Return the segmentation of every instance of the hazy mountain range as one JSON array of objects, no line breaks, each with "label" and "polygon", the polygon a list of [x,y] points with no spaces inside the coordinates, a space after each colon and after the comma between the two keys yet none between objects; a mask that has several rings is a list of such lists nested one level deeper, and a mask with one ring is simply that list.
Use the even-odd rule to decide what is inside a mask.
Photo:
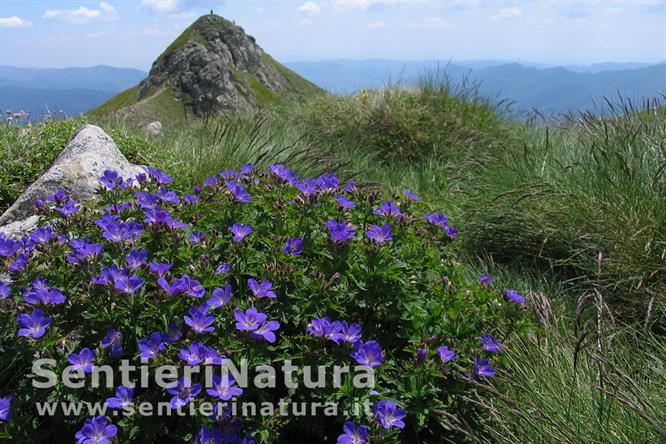
[{"label": "hazy mountain range", "polygon": [[[530,62],[512,63],[505,61],[464,61],[452,63],[445,61],[343,60],[324,60],[318,61],[289,62],[285,65],[319,86],[338,94],[347,94],[370,88],[375,88],[397,83],[409,85],[424,74],[447,76],[455,85],[465,81],[478,84],[481,94],[514,102],[516,111],[536,109],[546,113],[555,113],[594,108],[594,103],[604,97],[615,98],[619,95],[636,100],[666,93],[666,63],[655,64],[633,63],[600,63],[587,66],[574,66],[558,67]],[[30,111],[34,119],[40,119],[47,109],[53,112],[61,112],[68,116],[77,115],[101,104],[119,92],[138,84],[148,74],[140,70],[102,66],[82,68],[48,69],[18,68],[0,65],[0,108]]]}]

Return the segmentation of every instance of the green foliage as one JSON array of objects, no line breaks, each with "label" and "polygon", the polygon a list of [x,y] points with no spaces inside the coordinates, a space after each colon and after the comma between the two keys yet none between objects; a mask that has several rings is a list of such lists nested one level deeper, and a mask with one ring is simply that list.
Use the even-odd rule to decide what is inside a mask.
[{"label": "green foliage", "polygon": [[[85,415],[38,417],[34,403],[50,400],[100,402],[113,395],[113,389],[70,388],[61,383],[51,390],[33,388],[29,376],[34,358],[55,358],[59,374],[67,364],[68,355],[86,347],[97,351],[96,365],[112,365],[118,377],[118,361],[99,345],[110,327],[122,333],[124,356],[139,366],[137,342],[156,332],[166,332],[173,321],[185,334],[148,362],[152,375],[161,364],[184,368],[178,352],[198,340],[219,351],[237,365],[245,358],[253,366],[290,360],[295,367],[326,365],[329,379],[323,389],[279,386],[269,389],[245,388],[239,401],[335,402],[351,412],[355,401],[391,400],[407,410],[406,428],[386,430],[372,418],[352,413],[309,417],[305,422],[294,416],[243,417],[244,431],[262,442],[275,442],[295,434],[311,441],[329,441],[340,435],[344,419],[368,425],[374,442],[443,441],[442,436],[454,436],[450,423],[452,416],[468,423],[477,422],[478,410],[465,400],[477,390],[469,381],[473,357],[486,356],[501,370],[503,359],[481,349],[478,338],[487,333],[508,343],[531,326],[520,305],[506,300],[501,285],[480,285],[477,278],[468,281],[465,268],[456,260],[443,227],[428,223],[422,214],[433,211],[427,203],[396,199],[403,217],[377,215],[382,193],[370,188],[350,188],[343,192],[335,177],[328,175],[317,179],[317,192],[302,192],[282,174],[224,171],[204,185],[195,203],[175,202],[154,180],[142,186],[146,192],[159,193],[157,208],[168,210],[169,217],[189,225],[184,229],[150,220],[157,215],[148,200],[138,198],[138,189],[104,191],[98,204],[67,217],[45,209],[41,221],[54,227],[58,236],[21,250],[27,254],[28,266],[11,274],[11,295],[0,302],[0,342],[5,370],[0,376],[0,393],[13,393],[14,418],[4,429],[14,442],[48,442],[52,436],[72,436],[81,426]],[[337,388],[331,376],[333,366],[354,365],[353,345],[343,340],[336,342],[308,333],[314,318],[324,317],[361,325],[363,341],[379,340],[384,356],[375,373],[377,396],[367,387],[356,387],[348,375]],[[144,417],[137,415],[113,417],[121,442],[187,441],[204,425],[215,427],[214,422],[203,417]],[[30,313],[36,305],[25,291],[38,277],[47,279],[51,288],[60,288],[68,300],[56,305],[39,305],[53,319],[42,338],[16,337],[18,313]],[[215,288],[233,287],[232,299],[218,308],[206,308],[216,332],[197,333],[181,323],[191,307],[199,307]],[[255,307],[280,324],[274,344],[234,328],[237,311]],[[125,268],[128,253],[144,250],[150,262],[173,264],[162,285],[144,264],[107,284],[93,283],[92,276],[103,276],[105,267]],[[352,240],[335,242],[325,224],[329,219],[343,220],[356,230]],[[164,288],[186,274],[209,290],[206,296],[189,294],[181,285],[175,293]],[[393,239],[377,244],[365,234],[372,224],[391,223]],[[145,231],[121,241],[112,236],[120,221],[141,223]],[[137,388],[135,401],[167,401],[172,397],[157,387]],[[270,281],[277,298],[259,298],[251,293],[248,280]],[[242,240],[233,241],[230,227],[236,223],[250,224],[254,231]],[[302,238],[304,253],[294,256],[284,251],[288,238]],[[100,253],[82,254],[76,239],[104,245]],[[141,285],[126,295],[119,290],[129,275],[140,277]],[[435,350],[444,344],[457,353],[456,361],[442,361]],[[354,209],[341,210],[335,198],[341,193],[358,204]],[[250,194],[251,202],[240,198],[239,186]],[[191,402],[210,401],[204,391]],[[419,348],[428,350],[426,356],[416,357]],[[194,229],[205,237],[193,240]],[[231,268],[220,271],[219,264],[226,263]],[[237,180],[226,184],[220,176]]]}]

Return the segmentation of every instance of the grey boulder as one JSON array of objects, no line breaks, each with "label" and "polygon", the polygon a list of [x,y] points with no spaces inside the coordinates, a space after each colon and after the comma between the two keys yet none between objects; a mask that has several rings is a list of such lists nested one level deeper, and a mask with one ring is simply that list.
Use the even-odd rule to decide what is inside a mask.
[{"label": "grey boulder", "polygon": [[61,188],[70,195],[75,202],[79,203],[94,199],[100,186],[99,180],[102,176],[105,170],[115,170],[124,178],[134,177],[141,173],[146,173],[145,169],[141,166],[131,164],[118,149],[110,137],[100,127],[92,125],[86,125],[79,129],[47,172],[33,183],[0,218],[0,232],[15,234],[21,231],[29,231],[29,227],[33,227],[37,219],[29,217],[35,214],[35,200],[44,199]]}]

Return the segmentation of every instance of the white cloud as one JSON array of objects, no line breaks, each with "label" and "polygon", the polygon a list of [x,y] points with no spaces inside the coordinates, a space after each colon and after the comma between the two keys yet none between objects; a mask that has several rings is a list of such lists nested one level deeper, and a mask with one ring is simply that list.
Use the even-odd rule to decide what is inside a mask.
[{"label": "white cloud", "polygon": [[312,16],[317,15],[321,13],[321,8],[318,4],[311,1],[307,1],[301,5],[297,8],[298,11],[310,16]]},{"label": "white cloud", "polygon": [[146,7],[157,13],[166,13],[175,11],[178,7],[180,3],[180,0],[142,0],[141,6]]},{"label": "white cloud", "polygon": [[386,27],[386,23],[378,20],[377,21],[373,21],[366,24],[366,27],[370,29],[378,29]]},{"label": "white cloud", "polygon": [[0,27],[7,28],[23,28],[31,26],[32,22],[28,21],[16,16],[12,16],[10,17],[0,17]]},{"label": "white cloud", "polygon": [[522,16],[522,9],[518,7],[509,7],[503,9],[499,11],[499,13],[492,16],[491,17],[492,20],[513,19],[518,18]]},{"label": "white cloud", "polygon": [[117,13],[114,7],[103,1],[99,3],[99,9],[92,9],[82,6],[76,9],[50,10],[46,10],[43,15],[43,18],[50,19],[56,18],[70,23],[79,24],[83,24],[96,19],[104,19],[109,21],[117,18]]}]

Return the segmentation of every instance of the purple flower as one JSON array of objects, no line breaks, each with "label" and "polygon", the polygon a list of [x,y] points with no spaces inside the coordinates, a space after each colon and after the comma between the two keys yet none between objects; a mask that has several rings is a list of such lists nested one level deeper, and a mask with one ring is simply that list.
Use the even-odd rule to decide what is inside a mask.
[{"label": "purple flower", "polygon": [[216,275],[225,274],[226,274],[230,273],[231,269],[231,268],[230,264],[226,263],[222,263],[216,268],[215,273]]},{"label": "purple flower", "polygon": [[216,397],[224,401],[230,401],[233,397],[242,395],[243,391],[240,387],[234,387],[235,381],[233,377],[226,374],[221,377],[217,375],[213,375],[213,387],[206,390],[206,392],[211,396]]},{"label": "purple flower", "polygon": [[332,340],[337,343],[341,339],[341,333],[343,325],[341,322],[336,321],[332,322],[328,317],[324,317],[320,318],[313,318],[306,327],[309,332],[315,336],[325,337],[326,338]]},{"label": "purple flower", "polygon": [[482,377],[494,377],[496,372],[495,368],[489,365],[489,359],[485,358],[479,361],[476,357],[473,358],[474,366],[474,375],[476,379],[480,379]]},{"label": "purple flower", "polygon": [[8,298],[10,296],[11,286],[9,283],[6,283],[2,281],[0,281],[0,300]]},{"label": "purple flower", "polygon": [[187,194],[183,199],[184,203],[187,205],[193,205],[198,202],[198,197],[194,194]]},{"label": "purple flower", "polygon": [[138,173],[140,174],[137,174],[136,178],[135,178],[137,182],[141,183],[145,183],[146,182],[148,178],[147,174],[143,173]]},{"label": "purple flower", "polygon": [[104,349],[111,347],[111,353],[113,357],[117,357],[121,356],[123,352],[122,341],[123,335],[119,332],[114,329],[109,329],[100,344]]},{"label": "purple flower", "polygon": [[154,263],[150,263],[149,266],[149,270],[153,273],[159,278],[163,278],[164,276],[173,266],[172,264]]},{"label": "purple flower", "polygon": [[395,403],[385,400],[380,400],[374,407],[374,414],[375,418],[386,430],[395,427],[401,429],[405,427],[404,419],[406,415],[405,410],[398,407]]},{"label": "purple flower", "polygon": [[276,339],[274,332],[280,328],[280,325],[278,321],[271,320],[263,323],[260,327],[252,332],[252,337],[256,339],[261,339],[265,340],[270,343],[275,343]]},{"label": "purple flower", "polygon": [[18,336],[30,336],[36,339],[41,338],[52,321],[52,317],[45,317],[43,311],[39,309],[35,309],[30,315],[24,313],[17,316],[16,319],[20,327],[18,331]]},{"label": "purple flower", "polygon": [[267,318],[266,314],[259,312],[253,307],[251,307],[244,312],[239,309],[235,310],[234,315],[236,321],[236,329],[243,331],[250,331],[257,330],[263,323]]},{"label": "purple flower", "polygon": [[380,345],[377,341],[369,341],[365,343],[359,339],[354,345],[354,349],[350,355],[361,365],[364,365],[373,368],[379,366],[384,360],[383,351]]},{"label": "purple flower", "polygon": [[349,192],[350,192],[356,189],[356,183],[354,180],[350,180],[347,185],[346,184],[342,191]]},{"label": "purple flower", "polygon": [[271,290],[272,288],[272,283],[269,281],[263,281],[259,283],[254,279],[250,278],[247,282],[248,286],[254,295],[259,298],[275,298],[277,297],[275,292]]},{"label": "purple flower", "polygon": [[79,264],[88,260],[96,257],[100,254],[104,244],[92,244],[89,239],[85,238],[83,239],[74,239],[70,241],[70,245],[73,249],[73,255],[67,258],[67,262],[75,264]]},{"label": "purple flower", "polygon": [[199,434],[199,444],[221,444],[223,441],[222,430],[218,428],[209,428],[204,426],[200,429]]},{"label": "purple flower", "polygon": [[188,239],[191,242],[197,244],[202,242],[205,240],[205,236],[203,232],[200,232],[196,230],[194,230]]},{"label": "purple flower", "polygon": [[71,370],[74,371],[81,370],[85,373],[91,373],[94,367],[94,360],[96,356],[96,352],[88,348],[84,348],[78,353],[71,353],[67,356],[68,362],[72,365]]},{"label": "purple flower", "polygon": [[170,404],[173,409],[177,409],[188,404],[189,402],[201,392],[202,386],[199,384],[192,384],[190,380],[182,376],[175,387],[167,389],[168,393],[175,396],[171,399]]},{"label": "purple flower", "polygon": [[366,444],[368,441],[368,431],[366,426],[362,425],[357,428],[353,422],[348,421],[344,423],[343,428],[344,434],[340,435],[337,440],[337,444]]},{"label": "purple flower", "polygon": [[189,311],[190,316],[184,316],[185,323],[196,333],[203,333],[215,331],[215,328],[211,326],[216,318],[212,315],[208,314],[208,307],[204,305],[200,307],[191,307]]},{"label": "purple flower", "polygon": [[13,416],[13,412],[11,410],[11,406],[12,396],[6,396],[0,399],[0,422],[6,422],[11,420]]},{"label": "purple flower", "polygon": [[123,180],[116,171],[109,170],[105,170],[102,177],[100,178],[100,182],[109,190],[115,189],[118,185],[122,184]]},{"label": "purple flower", "polygon": [[424,348],[419,348],[417,351],[417,358],[416,356],[417,361],[422,361],[426,359],[428,355],[428,350]]},{"label": "purple flower", "polygon": [[404,193],[406,197],[410,200],[417,201],[421,201],[422,199],[422,198],[413,193],[410,189],[404,189]]},{"label": "purple flower", "polygon": [[456,353],[445,346],[442,346],[437,349],[437,352],[441,360],[445,362],[456,360]]},{"label": "purple flower", "polygon": [[339,243],[343,243],[348,241],[354,237],[355,231],[354,227],[349,226],[346,221],[338,222],[333,219],[329,219],[325,224],[328,229],[331,236],[334,242]]},{"label": "purple flower", "polygon": [[125,410],[133,404],[133,399],[134,387],[128,387],[120,386],[116,388],[115,397],[111,397],[106,399],[106,404],[108,408],[121,410]]},{"label": "purple flower", "polygon": [[204,287],[196,280],[192,279],[187,275],[183,275],[181,278],[174,281],[173,286],[178,288],[182,292],[189,296],[197,298],[201,298],[205,295],[206,291]]},{"label": "purple flower", "polygon": [[220,355],[218,351],[213,347],[207,347],[204,354],[203,365],[221,365],[224,361],[224,357]]},{"label": "purple flower", "polygon": [[303,251],[303,238],[289,238],[285,247],[284,248],[284,252],[291,255],[296,256],[300,256]]},{"label": "purple flower", "polygon": [[252,233],[253,231],[252,227],[248,224],[243,225],[238,223],[234,223],[230,228],[231,233],[234,235],[232,239],[236,242],[240,242],[245,239],[248,235]]},{"label": "purple flower", "polygon": [[68,200],[62,207],[58,208],[57,206],[54,210],[60,213],[63,218],[68,218],[79,211],[81,208],[81,206],[76,204],[73,200]]},{"label": "purple flower", "polygon": [[232,289],[231,285],[226,285],[222,288],[215,288],[212,293],[212,297],[204,303],[210,308],[218,308],[222,306],[227,304],[231,299],[232,295]]},{"label": "purple flower", "polygon": [[9,271],[21,271],[25,269],[27,265],[28,260],[28,256],[24,253],[19,253],[21,254],[16,255],[15,260],[11,262],[8,266]]},{"label": "purple flower", "polygon": [[480,340],[483,349],[490,352],[495,353],[499,352],[502,345],[500,341],[493,339],[491,335],[487,333],[487,335],[481,337]]},{"label": "purple flower", "polygon": [[48,305],[55,305],[63,303],[66,299],[66,298],[58,288],[51,289],[47,280],[42,278],[38,278],[32,282],[29,288],[23,290],[23,298],[25,302],[35,305],[39,304]]},{"label": "purple flower", "polygon": [[2,233],[0,233],[0,256],[5,257],[9,257],[14,255],[21,247],[20,243],[7,238],[2,237]]},{"label": "purple flower", "polygon": [[432,224],[438,226],[442,228],[448,226],[448,221],[445,215],[438,213],[434,213],[430,214],[424,214],[425,219]]},{"label": "purple flower", "polygon": [[148,253],[144,250],[136,251],[138,250],[132,250],[126,257],[126,263],[130,270],[136,270],[142,267],[147,262]]},{"label": "purple flower", "polygon": [[100,270],[100,276],[93,276],[92,279],[93,283],[100,285],[106,285],[111,283],[115,283],[120,280],[129,276],[129,271],[126,269],[122,269],[118,268],[115,264],[112,264],[111,267],[104,268]]},{"label": "purple flower", "polygon": [[172,344],[176,342],[181,339],[182,333],[180,327],[174,322],[170,322],[168,326],[168,331],[164,333],[161,333],[162,341],[166,344]]},{"label": "purple flower", "polygon": [[51,228],[41,227],[31,233],[30,234],[30,239],[36,244],[43,244],[48,242],[55,237],[55,231]]},{"label": "purple flower", "polygon": [[339,339],[340,339],[353,344],[360,340],[362,334],[362,330],[360,324],[356,323],[352,323],[350,326],[346,321],[340,323],[341,327],[341,331],[338,335]]},{"label": "purple flower", "polygon": [[172,218],[170,213],[168,211],[164,210],[149,209],[144,212],[146,217],[145,216],[144,222],[149,224],[158,225],[162,225],[172,230],[189,228],[187,227],[189,226],[185,224]]},{"label": "purple flower", "polygon": [[481,285],[487,285],[491,283],[495,280],[495,278],[483,275],[479,277],[479,278]]},{"label": "purple flower", "polygon": [[313,195],[317,193],[317,183],[309,178],[306,177],[305,181],[301,183],[296,184],[297,189],[305,196]]},{"label": "purple flower", "polygon": [[199,342],[194,342],[186,349],[181,349],[178,356],[183,360],[190,366],[197,366],[204,360],[207,350],[206,346]]},{"label": "purple flower", "polygon": [[279,181],[288,183],[293,184],[298,180],[295,174],[290,170],[283,165],[279,164],[270,164],[269,169],[270,173],[274,175]]},{"label": "purple flower", "polygon": [[225,185],[232,195],[233,199],[240,203],[248,203],[253,202],[249,194],[242,185],[239,185],[236,181],[230,180],[229,181],[225,181]]},{"label": "purple flower", "polygon": [[371,225],[370,229],[365,234],[376,243],[382,243],[388,240],[393,240],[393,237],[391,231],[392,226],[387,223],[380,227],[376,225]]},{"label": "purple flower", "polygon": [[399,209],[397,205],[390,200],[389,200],[381,204],[380,209],[374,210],[373,214],[378,215],[393,217],[400,218],[404,217],[404,215]]},{"label": "purple flower", "polygon": [[180,199],[177,194],[177,193],[165,187],[160,187],[160,192],[155,194],[155,197],[160,200],[164,203],[169,203],[175,205],[180,204]]},{"label": "purple flower", "polygon": [[525,297],[514,290],[505,289],[506,294],[509,300],[512,302],[520,304],[524,304],[525,302]]},{"label": "purple flower", "polygon": [[70,199],[69,195],[66,194],[62,188],[59,188],[54,194],[47,196],[47,200],[56,204],[61,204],[69,200]]},{"label": "purple flower", "polygon": [[162,340],[162,334],[155,332],[151,334],[150,339],[141,339],[138,343],[140,354],[140,358],[143,360],[148,360],[153,358],[157,356],[165,347],[165,346]]},{"label": "purple flower", "polygon": [[457,237],[458,230],[455,228],[448,226],[447,226],[443,229],[451,240],[455,240]]},{"label": "purple flower", "polygon": [[142,191],[143,192],[138,192],[134,194],[141,209],[146,210],[153,210],[157,208],[157,201],[158,199],[156,195],[148,192]]},{"label": "purple flower", "polygon": [[157,181],[157,183],[161,185],[165,185],[169,184],[173,182],[173,180],[170,176],[158,169],[150,168],[152,167],[147,167],[148,175],[149,173],[150,177]]},{"label": "purple flower", "polygon": [[140,277],[134,275],[129,277],[123,277],[117,280],[114,285],[114,288],[121,293],[129,295],[133,295],[143,286],[144,282]]},{"label": "purple flower", "polygon": [[351,209],[355,208],[356,207],[356,203],[348,199],[345,195],[339,195],[335,198],[340,208]]},{"label": "purple flower", "polygon": [[86,419],[83,428],[75,434],[76,444],[109,444],[111,439],[117,435],[117,426],[108,423],[106,417],[102,416],[97,416],[97,417]]}]

